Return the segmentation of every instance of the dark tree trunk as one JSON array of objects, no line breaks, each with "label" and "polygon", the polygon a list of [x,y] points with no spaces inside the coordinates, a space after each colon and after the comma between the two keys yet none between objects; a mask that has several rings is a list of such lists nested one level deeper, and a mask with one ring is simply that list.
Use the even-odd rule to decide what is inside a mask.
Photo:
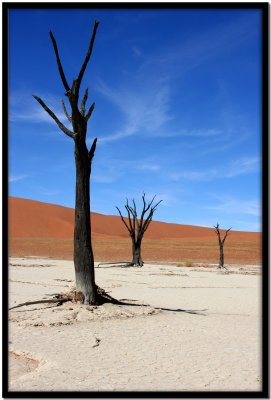
[{"label": "dark tree trunk", "polygon": [[216,234],[217,234],[218,238],[220,252],[219,267],[220,268],[226,268],[224,265],[224,244],[229,232],[232,229],[230,228],[227,230],[226,231],[223,239],[221,238],[221,234],[218,222],[216,226],[214,226]]},{"label": "dark tree trunk", "polygon": [[132,263],[134,266],[138,266],[142,267],[144,263],[141,256],[141,241],[136,241],[132,240]]},{"label": "dark tree trunk", "polygon": [[[149,225],[152,220],[153,215],[157,207],[162,200],[152,206],[154,200],[156,196],[154,196],[150,203],[146,204],[145,198],[145,194],[144,192],[142,197],[143,203],[143,207],[140,218],[138,218],[136,205],[134,199],[132,201],[133,203],[133,207],[128,204],[128,198],[125,207],[128,214],[128,219],[126,223],[119,208],[116,207],[121,217],[122,221],[126,227],[130,235],[132,242],[132,260],[131,265],[136,266],[142,267],[144,263],[141,256],[141,245],[143,237]],[[149,211],[148,215],[145,214]]]},{"label": "dark tree trunk", "polygon": [[65,134],[74,140],[75,144],[76,186],[75,219],[74,240],[74,260],[76,284],[76,300],[88,304],[95,304],[98,299],[97,288],[95,284],[94,260],[91,242],[90,201],[90,182],[91,164],[95,153],[97,138],[95,138],[89,152],[86,145],[87,124],[96,104],[92,104],[86,113],[86,104],[88,97],[88,89],[87,87],[82,98],[80,108],[78,105],[80,88],[83,77],[92,52],[94,42],[99,22],[95,20],[92,34],[87,52],[83,63],[76,79],[74,79],[72,85],[68,84],[59,55],[57,44],[52,32],[50,30],[50,35],[53,45],[59,72],[65,90],[65,94],[68,98],[71,110],[71,116],[66,108],[64,100],[61,105],[68,120],[72,125],[73,131],[69,129],[61,122],[50,108],[38,97],[34,95],[34,97],[51,117]]},{"label": "dark tree trunk", "polygon": [[224,268],[224,248],[223,244],[220,244],[220,266],[219,264],[220,268]]},{"label": "dark tree trunk", "polygon": [[89,158],[88,151],[84,141],[75,140],[75,152],[76,174],[76,190],[75,213],[74,246],[74,260],[76,284],[76,288],[77,292],[81,292],[83,296],[83,300],[85,304],[95,304],[96,300],[96,291],[94,267],[94,260],[91,242],[90,202],[90,180],[91,164]]}]

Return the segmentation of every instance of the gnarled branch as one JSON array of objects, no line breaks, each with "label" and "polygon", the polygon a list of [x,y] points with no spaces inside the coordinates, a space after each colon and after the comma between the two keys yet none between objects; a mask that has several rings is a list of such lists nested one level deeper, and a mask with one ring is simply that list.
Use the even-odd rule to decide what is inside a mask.
[{"label": "gnarled branch", "polygon": [[225,235],[222,241],[223,241],[224,244],[226,237],[228,236],[228,232],[233,228],[228,228],[230,229],[226,230]]},{"label": "gnarled branch", "polygon": [[127,229],[131,234],[131,231],[126,222],[124,218],[121,213],[120,209],[116,206],[117,209],[121,218]]},{"label": "gnarled branch", "polygon": [[67,92],[71,89],[70,88],[66,79],[64,72],[59,55],[57,44],[52,32],[50,30],[50,35],[53,45],[57,61],[59,71],[60,75],[61,78],[64,86]]},{"label": "gnarled branch", "polygon": [[80,112],[84,117],[85,115],[86,108],[85,107],[88,96],[88,88],[86,88],[81,104],[80,108]]},{"label": "gnarled branch", "polygon": [[97,138],[95,138],[89,151],[89,156],[90,162],[91,162],[94,156],[94,155],[96,148]]},{"label": "gnarled branch", "polygon": [[[152,220],[153,215],[156,208],[161,202],[162,200],[158,201],[154,206],[153,203],[155,196],[153,198],[150,203],[147,204],[145,198],[145,193],[143,193],[142,199],[143,203],[143,207],[140,219],[138,218],[137,213],[137,209],[136,204],[134,199],[132,199],[132,205],[129,205],[128,199],[126,199],[125,209],[127,210],[128,216],[128,222],[125,221],[118,207],[116,207],[120,215],[122,220],[126,227],[129,232],[130,236],[132,240],[133,264],[142,266],[144,264],[140,252],[141,244],[143,236],[149,225]],[[144,219],[145,214],[146,214],[146,218]],[[145,213],[148,212],[148,214]]]},{"label": "gnarled branch", "polygon": [[65,134],[74,139],[76,135],[71,131],[64,126],[59,120],[56,116],[44,102],[37,96],[33,95],[33,96],[39,103],[44,109],[52,118],[56,123],[58,126]]},{"label": "gnarled branch", "polygon": [[92,51],[95,38],[97,29],[99,24],[99,21],[95,20],[92,34],[88,49],[86,55],[85,59],[83,63],[80,71],[78,76],[76,80],[75,91],[75,96],[78,97],[80,87],[81,83],[85,70],[90,58]]},{"label": "gnarled branch", "polygon": [[93,102],[92,105],[91,105],[89,110],[85,117],[85,121],[87,122],[91,116],[93,111],[95,107],[95,102]]},{"label": "gnarled branch", "polygon": [[72,123],[72,120],[71,115],[68,114],[64,101],[62,99],[61,103],[62,103],[63,110],[66,116],[70,123]]}]

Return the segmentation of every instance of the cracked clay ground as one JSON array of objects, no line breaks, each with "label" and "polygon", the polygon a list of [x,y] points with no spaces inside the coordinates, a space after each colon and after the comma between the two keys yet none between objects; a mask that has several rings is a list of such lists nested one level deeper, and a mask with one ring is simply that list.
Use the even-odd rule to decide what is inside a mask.
[{"label": "cracked clay ground", "polygon": [[[201,268],[196,266],[190,268],[173,265],[146,265],[142,268],[101,267],[95,269],[97,283],[117,299],[123,299],[131,305],[120,306],[108,304],[98,307],[87,307],[69,302],[61,306],[40,304],[23,307],[9,311],[9,391],[202,391],[261,391],[261,312],[260,308],[261,288],[261,266],[231,266],[226,273],[219,272],[214,266]],[[9,307],[22,302],[47,298],[55,294],[69,290],[74,280],[73,263],[68,261],[34,258],[11,258],[9,273]]]}]

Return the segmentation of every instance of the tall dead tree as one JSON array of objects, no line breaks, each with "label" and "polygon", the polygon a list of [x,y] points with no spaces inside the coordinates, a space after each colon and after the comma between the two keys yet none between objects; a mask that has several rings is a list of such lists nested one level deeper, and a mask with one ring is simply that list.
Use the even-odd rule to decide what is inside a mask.
[{"label": "tall dead tree", "polygon": [[127,212],[128,218],[125,220],[119,208],[116,206],[122,220],[128,231],[132,241],[132,257],[131,266],[137,266],[142,267],[144,263],[141,256],[141,247],[143,236],[148,228],[153,216],[154,212],[159,204],[163,201],[161,200],[153,205],[154,200],[156,196],[147,204],[145,198],[145,192],[142,196],[143,204],[143,208],[141,212],[140,217],[138,217],[136,205],[134,199],[132,200],[133,206],[129,205],[128,198],[126,202],[125,208]]},{"label": "tall dead tree", "polygon": [[223,238],[221,238],[221,234],[218,222],[216,226],[214,226],[216,234],[217,234],[218,238],[220,253],[219,269],[220,268],[226,268],[224,265],[224,245],[227,235],[228,237],[228,233],[232,228],[227,229]]},{"label": "tall dead tree", "polygon": [[45,104],[41,98],[33,96],[56,123],[61,130],[70,138],[74,141],[74,150],[76,170],[76,189],[75,212],[74,245],[74,259],[77,299],[79,299],[85,304],[96,304],[97,300],[97,288],[95,284],[94,261],[91,239],[90,206],[90,182],[91,166],[96,147],[97,138],[95,138],[89,150],[86,145],[87,125],[95,106],[93,102],[87,111],[86,104],[88,97],[88,87],[85,91],[79,107],[79,93],[82,80],[88,63],[92,53],[95,37],[99,22],[95,20],[93,29],[86,55],[77,77],[70,86],[67,80],[63,69],[58,50],[57,44],[52,32],[50,30],[50,36],[56,58],[59,73],[65,89],[65,95],[68,99],[71,110],[71,115],[67,110],[64,102],[62,99],[62,106],[65,114],[68,120],[72,125],[72,131],[63,125],[51,109]]}]

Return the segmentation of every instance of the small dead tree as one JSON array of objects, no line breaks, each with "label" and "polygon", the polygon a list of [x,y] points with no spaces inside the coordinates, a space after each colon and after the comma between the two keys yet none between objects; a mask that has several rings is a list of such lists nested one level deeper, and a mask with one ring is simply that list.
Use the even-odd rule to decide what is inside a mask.
[{"label": "small dead tree", "polygon": [[83,304],[96,304],[98,300],[97,286],[95,285],[94,264],[94,258],[92,249],[91,236],[90,211],[90,181],[91,167],[96,147],[97,137],[93,141],[92,145],[89,150],[86,145],[87,125],[95,106],[93,102],[87,111],[86,104],[88,97],[88,87],[85,91],[80,104],[78,106],[80,86],[88,63],[91,56],[94,42],[99,22],[95,20],[92,34],[83,64],[76,79],[75,78],[70,86],[64,72],[60,58],[56,41],[50,30],[50,36],[56,58],[58,69],[65,91],[65,95],[68,99],[71,110],[70,114],[66,108],[64,101],[62,99],[62,106],[65,114],[68,120],[72,125],[73,131],[63,125],[51,109],[37,96],[33,96],[56,123],[61,130],[70,138],[74,141],[74,150],[76,170],[76,189],[75,212],[74,245],[74,258],[76,289],[78,296]]},{"label": "small dead tree", "polygon": [[216,226],[214,226],[216,234],[217,234],[218,238],[220,253],[219,269],[220,268],[226,268],[224,265],[224,245],[227,235],[228,237],[228,233],[232,228],[227,229],[223,238],[221,238],[221,234],[218,222]]},{"label": "small dead tree", "polygon": [[124,224],[128,231],[132,241],[132,261],[129,266],[136,266],[142,267],[144,263],[141,256],[141,247],[143,236],[148,228],[153,216],[154,212],[159,204],[163,201],[161,200],[153,205],[154,200],[156,196],[147,204],[145,198],[145,192],[142,196],[143,204],[143,208],[140,217],[138,217],[136,205],[134,199],[132,200],[133,206],[129,205],[128,198],[125,206],[128,216],[127,223],[120,210],[116,205],[116,207]]}]

